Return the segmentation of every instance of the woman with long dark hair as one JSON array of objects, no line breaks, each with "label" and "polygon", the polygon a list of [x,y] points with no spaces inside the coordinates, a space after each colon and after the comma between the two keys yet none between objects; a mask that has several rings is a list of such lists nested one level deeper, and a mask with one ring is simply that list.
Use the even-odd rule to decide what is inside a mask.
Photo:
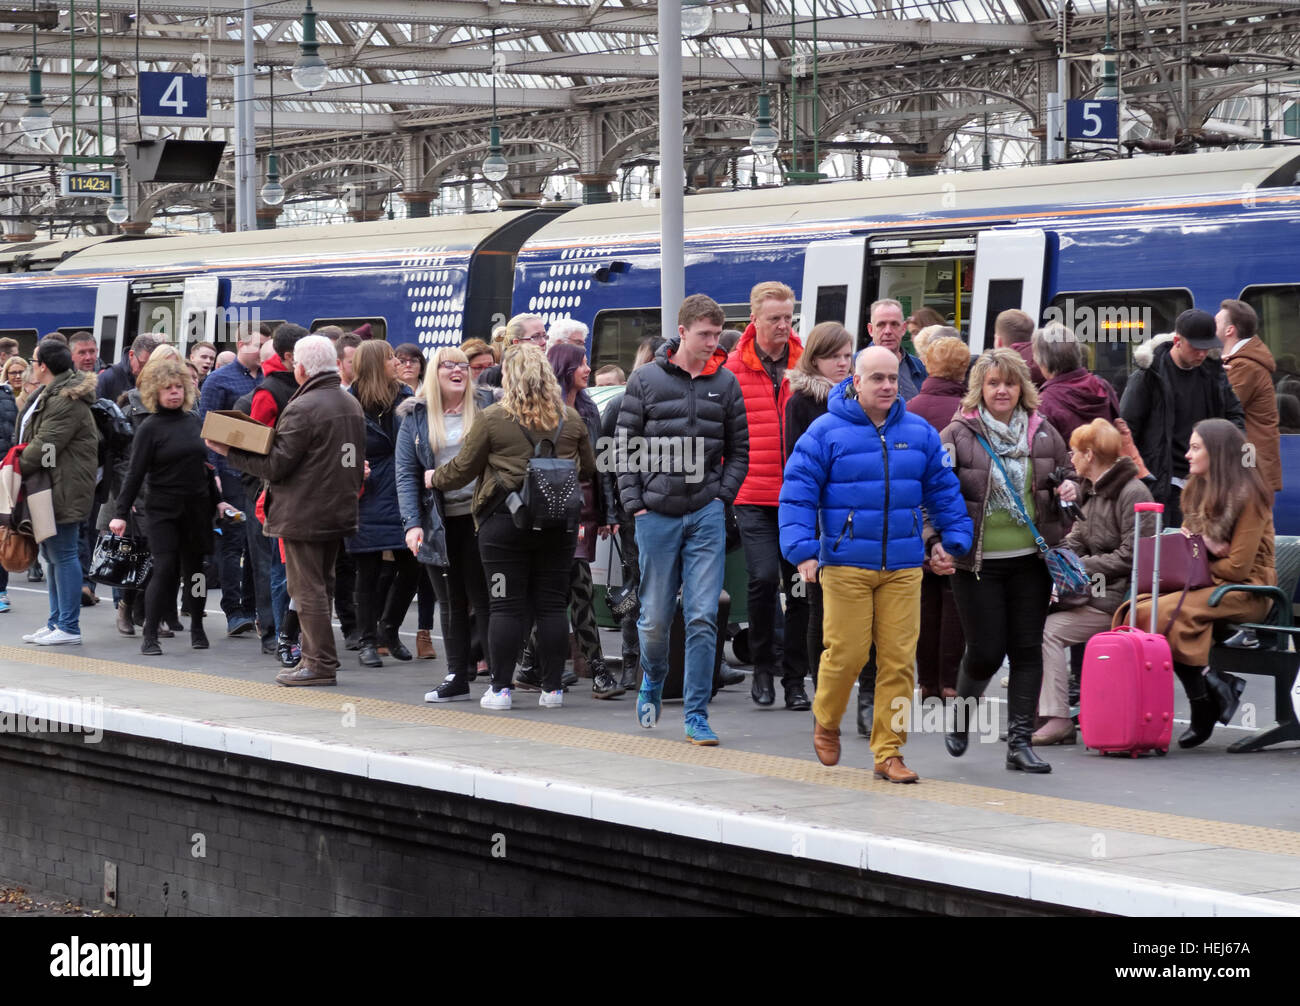
[{"label": "woman with long dark hair", "polygon": [[[1257,467],[1244,463],[1246,438],[1229,420],[1208,419],[1194,425],[1186,454],[1190,472],[1182,493],[1183,534],[1201,534],[1210,557],[1213,586],[1186,592],[1172,591],[1159,597],[1156,628],[1168,636],[1176,673],[1191,703],[1191,726],[1178,739],[1180,748],[1196,747],[1210,737],[1216,720],[1227,724],[1237,710],[1245,682],[1234,674],[1220,674],[1207,667],[1215,621],[1259,622],[1268,614],[1270,599],[1239,591],[1226,592],[1216,607],[1209,607],[1208,598],[1222,584],[1275,585],[1273,497]],[[1138,626],[1150,624],[1150,595],[1138,597]],[[1127,621],[1127,603],[1115,613],[1113,626]]]},{"label": "woman with long dark hair", "polygon": [[142,370],[136,381],[144,407],[152,413],[139,424],[132,441],[130,464],[116,500],[115,517],[108,525],[113,534],[124,535],[133,506],[147,479],[147,499],[144,505],[146,531],[154,569],[145,591],[145,616],[141,653],[160,656],[159,624],[174,609],[178,586],[183,586],[184,603],[191,619],[191,642],[194,649],[207,649],[209,644],[203,626],[207,590],[203,567],[204,558],[211,549],[216,490],[201,432],[201,422],[194,411],[196,392],[184,362],[155,353]]},{"label": "woman with long dark hair", "polygon": [[474,388],[466,354],[454,347],[442,347],[433,354],[421,395],[404,402],[397,411],[403,417],[397,445],[396,470],[397,488],[408,550],[417,557],[442,606],[442,629],[449,671],[443,683],[425,694],[427,702],[446,702],[469,698],[469,684],[474,678],[470,608],[480,641],[489,638],[488,595],[471,508],[477,482],[440,493],[431,489],[435,469],[456,456],[482,410],[492,403],[491,391]]},{"label": "woman with long dark hair", "polygon": [[[356,601],[360,646],[358,658],[362,666],[379,667],[383,664],[377,648],[383,645],[396,660],[411,660],[411,653],[399,639],[398,630],[416,590],[418,565],[407,549],[398,501],[394,458],[400,421],[395,411],[412,392],[397,376],[397,362],[392,348],[386,341],[372,340],[361,344],[354,359],[355,380],[348,391],[361,403],[366,426],[365,461],[369,467],[360,502],[357,534],[344,542],[356,562]],[[383,553],[393,554],[393,570],[383,571]]]},{"label": "woman with long dark hair", "polygon": [[554,374],[538,347],[516,346],[506,353],[502,366],[502,401],[482,410],[454,458],[436,469],[430,487],[444,491],[460,488],[477,479],[473,507],[490,604],[488,647],[492,683],[480,702],[485,709],[506,710],[512,707],[511,687],[514,664],[535,621],[543,690],[538,703],[544,708],[560,708],[564,702],[561,681],[567,643],[568,574],[578,535],[562,527],[538,530],[516,526],[511,506],[522,487],[535,444],[545,438],[554,440],[556,458],[577,460],[579,479],[591,479],[595,474],[595,458],[584,421],[574,409],[565,406]]}]

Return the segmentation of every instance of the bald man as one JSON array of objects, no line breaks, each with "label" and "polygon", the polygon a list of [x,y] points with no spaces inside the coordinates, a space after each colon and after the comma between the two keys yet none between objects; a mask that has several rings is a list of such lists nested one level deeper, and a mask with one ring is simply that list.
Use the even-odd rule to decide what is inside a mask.
[{"label": "bald man", "polygon": [[[926,420],[907,412],[898,394],[899,358],[893,350],[875,345],[858,355],[855,373],[829,392],[827,414],[815,421],[797,443],[785,471],[779,506],[780,550],[806,583],[821,582],[824,612],[824,645],[814,703],[814,750],[823,765],[836,765],[840,756],[840,726],[853,685],[874,644],[878,657],[871,745],[876,777],[894,783],[915,783],[919,777],[904,764],[902,754],[911,713],[923,559],[940,541],[944,549],[930,561],[934,573],[952,573],[951,556],[965,554],[971,546],[973,526],[937,431]],[[929,544],[922,539],[926,522],[922,507],[934,533]]]}]

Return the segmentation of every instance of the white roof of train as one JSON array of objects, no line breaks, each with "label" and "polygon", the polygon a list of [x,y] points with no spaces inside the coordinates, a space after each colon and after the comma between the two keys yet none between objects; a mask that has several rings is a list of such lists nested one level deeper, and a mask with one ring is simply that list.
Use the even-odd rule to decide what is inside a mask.
[{"label": "white roof of train", "polygon": [[145,243],[112,244],[82,252],[57,267],[57,272],[68,273],[146,270],[197,264],[298,262],[322,259],[389,257],[408,253],[412,256],[438,251],[470,251],[492,232],[527,210],[510,211],[311,227],[272,229],[233,233],[160,237]]},{"label": "white roof of train", "polygon": [[[686,230],[723,230],[808,225],[818,221],[852,219],[1030,205],[1055,206],[1134,200],[1143,201],[1203,193],[1245,191],[1261,185],[1292,162],[1300,167],[1300,158],[1294,149],[1288,147],[1167,157],[1148,156],[1106,161],[907,177],[875,181],[827,183],[813,186],[791,185],[778,188],[695,195],[685,198]],[[659,232],[659,202],[626,201],[580,207],[542,226],[523,246],[523,251]]]}]

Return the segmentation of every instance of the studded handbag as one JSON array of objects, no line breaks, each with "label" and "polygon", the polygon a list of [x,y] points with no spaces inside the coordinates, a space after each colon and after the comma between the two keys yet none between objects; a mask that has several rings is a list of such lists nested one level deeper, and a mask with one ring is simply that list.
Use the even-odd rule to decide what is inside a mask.
[{"label": "studded handbag", "polygon": [[141,589],[148,583],[152,570],[152,558],[146,539],[114,535],[108,532],[100,533],[95,547],[87,577],[94,582],[121,589],[130,590]]}]

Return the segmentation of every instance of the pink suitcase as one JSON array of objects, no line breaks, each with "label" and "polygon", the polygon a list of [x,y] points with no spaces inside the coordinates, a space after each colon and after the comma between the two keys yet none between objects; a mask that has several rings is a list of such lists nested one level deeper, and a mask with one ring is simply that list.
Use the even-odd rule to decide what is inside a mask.
[{"label": "pink suitcase", "polygon": [[[1166,636],[1156,634],[1156,606],[1153,599],[1150,632],[1142,632],[1136,625],[1136,604],[1130,604],[1130,624],[1093,636],[1086,645],[1081,685],[1079,718],[1084,745],[1104,753],[1121,752],[1135,756],[1150,749],[1166,755],[1170,745],[1173,719],[1173,677],[1171,652]],[[1163,506],[1157,503],[1138,503],[1136,508],[1132,585],[1138,582],[1138,554],[1141,517],[1144,512],[1156,513],[1156,536],[1161,534]],[[1159,584],[1158,549],[1152,579]]]}]

